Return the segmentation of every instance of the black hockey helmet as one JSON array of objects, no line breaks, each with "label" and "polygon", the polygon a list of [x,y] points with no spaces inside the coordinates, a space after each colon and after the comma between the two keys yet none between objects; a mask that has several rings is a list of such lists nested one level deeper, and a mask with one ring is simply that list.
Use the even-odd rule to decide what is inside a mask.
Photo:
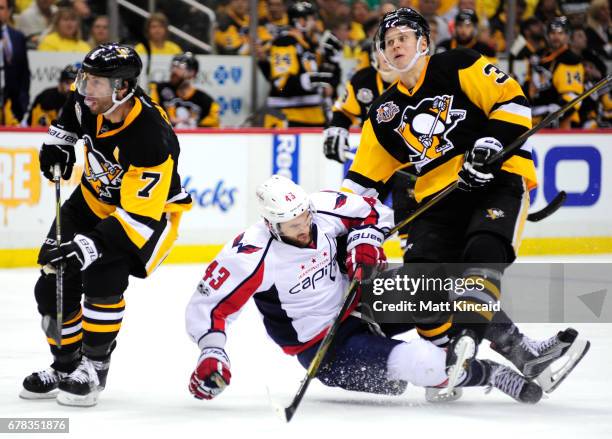
[{"label": "black hockey helmet", "polygon": [[65,67],[61,72],[59,81],[62,82],[74,82],[76,79],[78,72],[78,71],[81,66],[80,62],[76,64],[70,64]]},{"label": "black hockey helmet", "polygon": [[317,11],[315,7],[312,3],[305,1],[298,1],[289,7],[288,12],[287,12],[290,23],[294,24],[295,21],[300,18],[305,18],[309,16],[317,16]]},{"label": "black hockey helmet", "polygon": [[569,34],[571,30],[570,24],[566,16],[560,16],[562,17],[557,17],[550,21],[547,26],[547,33],[556,32],[563,32]]},{"label": "black hockey helmet", "polygon": [[132,89],[136,87],[137,80],[142,70],[142,62],[140,57],[132,47],[116,43],[106,43],[98,46],[89,52],[85,57],[82,64],[82,70],[87,73],[97,76],[120,80],[124,80],[128,82],[128,86]]},{"label": "black hockey helmet", "polygon": [[417,38],[423,36],[425,37],[429,47],[430,39],[430,29],[429,24],[425,18],[417,11],[411,8],[400,8],[384,15],[380,23],[379,28],[377,33],[378,37],[378,43],[381,50],[384,50],[385,46],[385,33],[391,28],[401,26],[406,26],[412,29],[416,32]]},{"label": "black hockey helmet", "polygon": [[455,18],[455,25],[462,23],[471,23],[475,26],[477,26],[479,21],[477,15],[474,10],[470,9],[460,9]]},{"label": "black hockey helmet", "polygon": [[175,55],[172,60],[172,66],[183,67],[187,69],[196,73],[199,71],[199,63],[197,59],[192,52],[186,52],[179,55]]}]

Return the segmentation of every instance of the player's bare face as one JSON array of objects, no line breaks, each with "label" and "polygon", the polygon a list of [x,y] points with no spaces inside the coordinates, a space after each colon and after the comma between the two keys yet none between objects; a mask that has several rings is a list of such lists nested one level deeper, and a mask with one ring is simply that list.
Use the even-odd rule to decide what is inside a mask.
[{"label": "player's bare face", "polygon": [[548,33],[551,48],[554,50],[558,49],[567,44],[569,40],[569,37],[567,33],[563,31],[554,31],[554,30]]},{"label": "player's bare face", "polygon": [[385,47],[384,52],[387,59],[396,69],[401,69],[409,65],[416,53],[416,48],[417,38],[414,30],[404,27],[395,27],[386,31],[384,39]]},{"label": "player's bare face", "polygon": [[109,78],[94,75],[80,71],[77,77],[76,84],[77,90],[84,98],[85,103],[93,114],[100,114],[104,112],[112,106],[112,97],[113,91]]},{"label": "player's bare face", "polygon": [[302,247],[305,247],[311,244],[313,238],[312,233],[312,216],[310,212],[306,211],[297,217],[287,222],[280,224],[280,234],[284,240],[292,244]]},{"label": "player's bare face", "polygon": [[173,86],[177,86],[181,84],[185,80],[190,79],[190,73],[184,65],[178,64],[177,65],[173,65],[171,69],[170,82]]}]

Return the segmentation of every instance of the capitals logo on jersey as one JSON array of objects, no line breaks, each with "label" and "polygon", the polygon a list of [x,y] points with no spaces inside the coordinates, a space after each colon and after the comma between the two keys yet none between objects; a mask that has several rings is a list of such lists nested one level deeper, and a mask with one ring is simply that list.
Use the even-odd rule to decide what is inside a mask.
[{"label": "capitals logo on jersey", "polygon": [[453,96],[444,95],[424,99],[415,106],[408,106],[403,112],[400,124],[395,130],[401,135],[410,150],[410,161],[421,166],[451,150],[455,146],[447,137],[448,133],[456,127],[458,122],[464,120],[466,116],[466,111],[461,109],[453,109]]},{"label": "capitals logo on jersey", "polygon": [[118,196],[120,188],[123,170],[119,164],[110,162],[104,155],[95,149],[91,137],[87,135],[83,137],[85,152],[85,176],[88,182],[95,191],[102,197],[113,199],[113,190]]}]

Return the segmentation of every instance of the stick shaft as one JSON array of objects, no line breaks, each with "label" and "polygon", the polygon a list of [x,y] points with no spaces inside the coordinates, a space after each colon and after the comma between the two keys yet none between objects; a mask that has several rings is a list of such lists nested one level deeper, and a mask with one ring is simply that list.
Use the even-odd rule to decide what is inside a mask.
[{"label": "stick shaft", "polygon": [[[59,263],[56,272],[56,316],[57,334],[56,345],[61,350],[63,318],[63,281],[64,263]],[[54,164],[54,175],[56,212],[55,225],[56,245],[59,250],[61,243],[61,188],[60,184],[61,174],[60,164]]]}]

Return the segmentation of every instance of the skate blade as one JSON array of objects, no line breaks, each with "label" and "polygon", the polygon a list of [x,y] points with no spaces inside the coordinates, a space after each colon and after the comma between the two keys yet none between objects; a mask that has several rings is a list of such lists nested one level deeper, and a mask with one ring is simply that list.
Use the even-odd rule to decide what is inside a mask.
[{"label": "skate blade", "polygon": [[454,348],[454,352],[457,359],[454,365],[449,366],[447,371],[448,379],[448,383],[446,389],[441,389],[446,391],[449,395],[451,395],[459,380],[463,372],[465,371],[464,364],[467,360],[474,357],[476,352],[476,347],[475,340],[470,337],[466,336],[459,339]]},{"label": "skate blade", "polygon": [[426,401],[432,403],[448,403],[457,400],[461,398],[463,392],[461,388],[455,388],[449,393],[446,388],[437,388],[427,387],[425,395]]},{"label": "skate blade", "polygon": [[99,391],[93,391],[86,395],[78,395],[67,392],[60,390],[58,394],[56,399],[58,404],[66,406],[83,407],[91,407],[96,405],[98,399]]},{"label": "skate blade", "polygon": [[541,373],[535,380],[540,386],[545,393],[552,393],[563,381],[582,359],[586,354],[590,347],[590,342],[585,340],[575,340],[572,345],[565,354]]},{"label": "skate blade", "polygon": [[24,387],[19,394],[19,397],[26,400],[36,400],[55,399],[58,393],[58,389],[54,389],[50,391],[45,393],[40,393],[28,391]]}]

